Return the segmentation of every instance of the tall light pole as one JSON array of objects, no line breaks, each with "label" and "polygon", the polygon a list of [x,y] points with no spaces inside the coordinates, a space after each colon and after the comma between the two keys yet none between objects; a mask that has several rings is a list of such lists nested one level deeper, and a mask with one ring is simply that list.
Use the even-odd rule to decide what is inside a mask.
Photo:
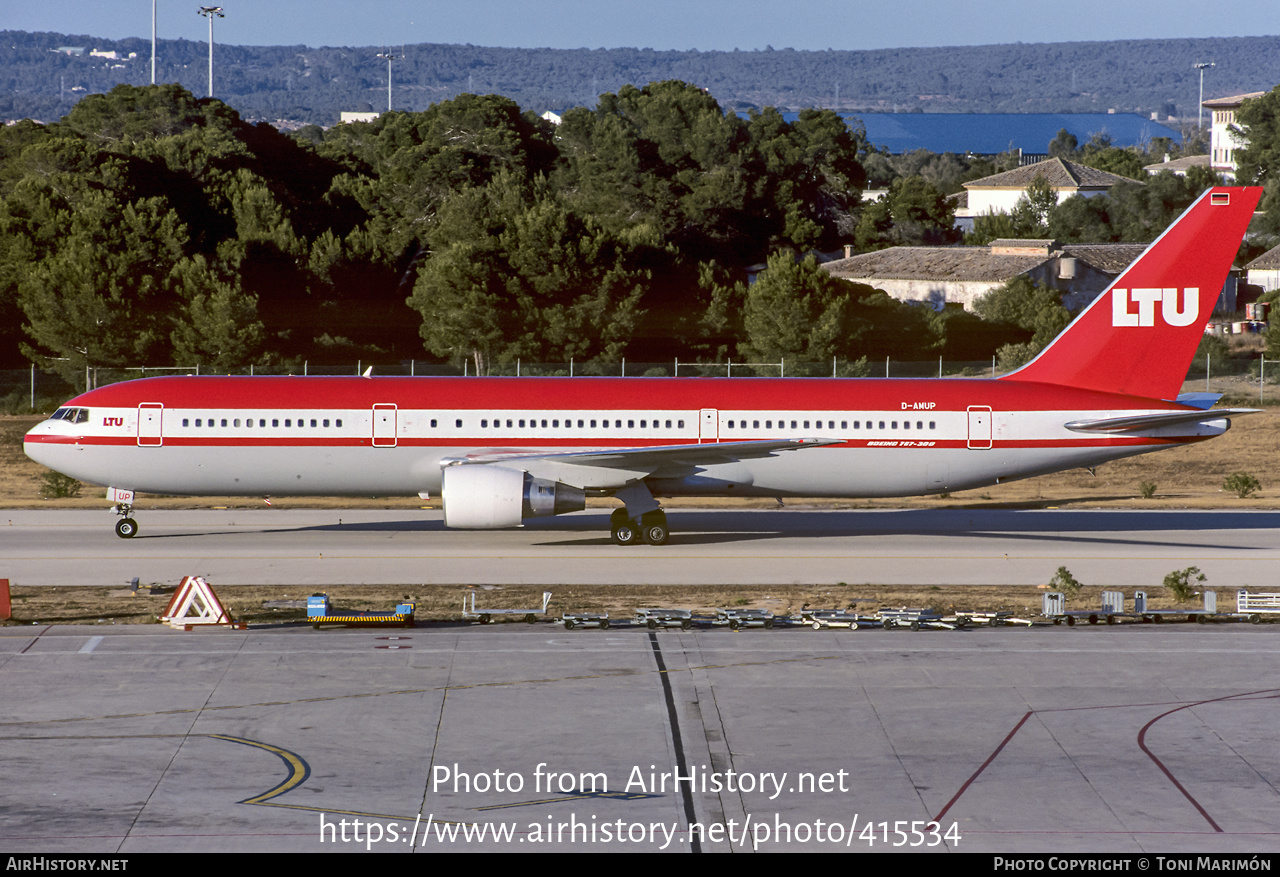
[{"label": "tall light pole", "polygon": [[1204,71],[1207,68],[1211,68],[1215,66],[1215,62],[1197,62],[1192,66],[1199,71],[1200,77],[1199,109],[1198,118],[1198,128],[1202,130],[1203,124],[1203,93]]},{"label": "tall light pole", "polygon": [[379,53],[377,57],[386,59],[387,63],[387,110],[389,113],[392,109],[392,78],[391,65],[392,61],[402,59],[403,55],[398,55],[390,51]]},{"label": "tall light pole", "polygon": [[151,67],[150,71],[151,77],[151,85],[156,85],[156,10],[157,0],[152,0],[151,23]]},{"label": "tall light pole", "polygon": [[214,90],[213,85],[213,20],[215,16],[221,19],[225,17],[221,6],[201,6],[198,10],[198,14],[208,17],[209,26],[209,49],[208,72],[208,97],[213,97]]}]

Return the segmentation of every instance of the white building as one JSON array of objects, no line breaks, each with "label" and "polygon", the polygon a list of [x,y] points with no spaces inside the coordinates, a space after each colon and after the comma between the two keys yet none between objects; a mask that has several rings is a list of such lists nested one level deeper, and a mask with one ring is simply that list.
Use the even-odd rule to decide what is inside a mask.
[{"label": "white building", "polygon": [[1154,175],[1161,172],[1167,171],[1184,178],[1190,170],[1195,167],[1210,167],[1211,157],[1207,155],[1195,155],[1171,160],[1167,152],[1162,162],[1144,166],[1144,171],[1149,175]]},{"label": "white building", "polygon": [[1263,96],[1267,92],[1256,92],[1203,101],[1202,106],[1212,112],[1211,137],[1211,151],[1212,169],[1227,178],[1229,182],[1234,180],[1236,165],[1233,152],[1244,144],[1231,129],[1235,122],[1235,114],[1244,101]]},{"label": "white building", "polygon": [[1122,182],[1136,182],[1125,177],[1056,157],[966,183],[966,204],[956,209],[957,226],[971,228],[974,218],[992,213],[1011,213],[1030,185],[1037,177],[1042,177],[1055,192],[1059,203],[1074,195],[1089,197],[1107,193],[1112,186]]},{"label": "white building", "polygon": [[1246,282],[1252,285],[1259,286],[1265,291],[1280,289],[1280,245],[1266,252],[1246,265]]},{"label": "white building", "polygon": [[1063,301],[1069,307],[1080,307],[1101,293],[1148,245],[1140,243],[1087,244],[1064,244],[1051,240],[1001,240],[980,247],[896,247],[830,261],[820,267],[835,277],[875,287],[901,301],[926,304],[936,309],[955,303],[970,311],[975,301],[1020,275],[1063,292]]}]

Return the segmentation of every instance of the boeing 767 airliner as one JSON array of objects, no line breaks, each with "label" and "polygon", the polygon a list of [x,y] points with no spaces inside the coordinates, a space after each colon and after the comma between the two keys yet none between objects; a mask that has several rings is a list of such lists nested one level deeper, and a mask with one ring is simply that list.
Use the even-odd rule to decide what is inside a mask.
[{"label": "boeing 767 airliner", "polygon": [[582,510],[589,495],[617,498],[610,529],[617,544],[665,544],[670,530],[657,496],[884,497],[943,493],[1078,467],[1200,441],[1226,432],[1231,417],[1252,409],[1211,409],[1217,397],[1178,394],[1262,190],[1218,187],[1207,191],[1032,362],[996,379],[916,379],[237,377],[166,377],[123,382],[92,390],[71,400],[26,435],[25,451],[33,460],[82,481],[110,487],[120,537],[135,536],[134,491],[190,495],[396,495],[441,496],[447,527],[498,528],[518,526],[527,518]]}]

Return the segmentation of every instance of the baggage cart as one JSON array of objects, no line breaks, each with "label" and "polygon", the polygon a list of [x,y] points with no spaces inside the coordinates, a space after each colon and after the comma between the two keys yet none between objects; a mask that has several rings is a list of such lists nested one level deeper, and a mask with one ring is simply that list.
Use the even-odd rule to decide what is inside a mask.
[{"label": "baggage cart", "polygon": [[1280,593],[1252,593],[1242,589],[1237,592],[1237,610],[1236,615],[1254,624],[1260,623],[1265,618],[1270,619],[1280,615]]},{"label": "baggage cart", "polygon": [[[857,631],[864,618],[856,613],[845,610],[815,610],[801,615],[814,630],[831,629],[847,629],[851,631]],[[874,623],[874,619],[869,617],[864,620],[869,625]]]},{"label": "baggage cart", "polygon": [[683,630],[688,630],[692,627],[693,619],[691,611],[683,609],[639,608],[634,615],[634,622],[645,626],[651,630],[661,627],[677,627]]},{"label": "baggage cart", "polygon": [[593,626],[603,630],[610,628],[609,613],[592,613],[582,612],[580,613],[565,613],[561,619],[566,630],[572,630],[578,627]]},{"label": "baggage cart", "polygon": [[730,629],[735,631],[747,627],[762,627],[766,629],[773,629],[775,622],[774,616],[770,611],[763,609],[719,609],[715,619],[712,624],[718,626],[727,625]]},{"label": "baggage cart", "polygon": [[1147,595],[1145,591],[1140,590],[1135,592],[1134,603],[1134,614],[1146,622],[1161,623],[1171,620],[1183,620],[1202,624],[1218,616],[1216,604],[1216,592],[1206,591],[1203,595],[1203,609],[1176,609],[1164,610],[1148,609],[1147,604]]},{"label": "baggage cart", "polygon": [[472,591],[464,598],[462,615],[464,619],[485,624],[491,623],[495,617],[518,617],[523,616],[523,620],[530,624],[535,623],[538,614],[545,615],[552,593],[544,591],[541,608],[519,609],[492,609],[476,607],[476,592]]},{"label": "baggage cart", "polygon": [[957,629],[965,625],[956,618],[945,618],[939,613],[931,609],[920,607],[900,607],[891,609],[882,609],[876,614],[886,630],[909,628],[913,630],[928,629]]}]

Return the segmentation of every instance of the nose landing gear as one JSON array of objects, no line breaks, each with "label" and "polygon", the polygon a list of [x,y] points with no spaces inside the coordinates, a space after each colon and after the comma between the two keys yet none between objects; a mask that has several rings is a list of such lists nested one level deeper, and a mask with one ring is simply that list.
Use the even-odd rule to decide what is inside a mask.
[{"label": "nose landing gear", "polygon": [[132,538],[139,532],[139,524],[131,517],[132,503],[119,503],[114,508],[114,513],[122,518],[115,524],[115,531],[118,537],[126,539]]}]

